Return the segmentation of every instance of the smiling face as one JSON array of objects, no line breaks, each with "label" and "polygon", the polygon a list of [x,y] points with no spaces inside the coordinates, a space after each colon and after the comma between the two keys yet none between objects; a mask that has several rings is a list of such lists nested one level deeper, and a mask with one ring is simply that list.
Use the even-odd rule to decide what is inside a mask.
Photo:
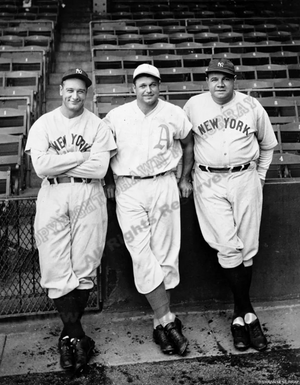
[{"label": "smiling face", "polygon": [[137,103],[141,110],[145,113],[149,112],[157,105],[159,96],[159,80],[154,77],[145,75],[137,78],[134,85],[133,84],[133,89],[136,95],[137,99]]},{"label": "smiling face", "polygon": [[87,90],[85,82],[83,80],[76,78],[71,78],[64,81],[60,88],[60,94],[62,97],[62,112],[66,117],[71,118],[78,116],[82,113],[84,108],[84,104],[87,94]]},{"label": "smiling face", "polygon": [[209,73],[207,79],[208,87],[213,99],[216,103],[221,105],[225,104],[231,100],[233,96],[234,90],[234,86],[235,78],[231,75],[224,73],[217,72]]}]

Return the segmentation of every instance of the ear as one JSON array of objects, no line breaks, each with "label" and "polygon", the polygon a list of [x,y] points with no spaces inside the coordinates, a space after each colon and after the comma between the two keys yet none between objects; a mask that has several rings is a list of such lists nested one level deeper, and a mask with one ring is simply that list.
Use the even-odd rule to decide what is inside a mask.
[{"label": "ear", "polygon": [[62,90],[63,88],[61,84],[60,86],[60,90],[59,93],[60,91],[60,96],[62,96]]},{"label": "ear", "polygon": [[135,94],[136,94],[136,86],[133,82],[132,87],[132,89]]}]

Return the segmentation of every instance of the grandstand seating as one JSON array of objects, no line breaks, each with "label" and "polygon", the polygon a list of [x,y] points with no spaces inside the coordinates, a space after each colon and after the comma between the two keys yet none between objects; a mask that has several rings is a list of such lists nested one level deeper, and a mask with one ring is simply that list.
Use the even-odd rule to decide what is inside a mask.
[{"label": "grandstand seating", "polygon": [[[57,39],[57,23],[59,12],[59,1],[36,0],[34,4],[26,11],[19,0],[2,0],[0,6],[0,121],[0,193],[11,194],[18,194],[27,185],[29,168],[28,158],[24,154],[24,148],[27,134],[32,123],[44,112],[43,108],[49,75],[53,68],[55,50]],[[2,191],[6,182],[10,184],[10,188]],[[5,175],[9,175],[9,181],[3,179]]]},{"label": "grandstand seating", "polygon": [[3,196],[7,197],[11,195],[11,172],[9,167],[6,171],[0,171],[0,197]]}]

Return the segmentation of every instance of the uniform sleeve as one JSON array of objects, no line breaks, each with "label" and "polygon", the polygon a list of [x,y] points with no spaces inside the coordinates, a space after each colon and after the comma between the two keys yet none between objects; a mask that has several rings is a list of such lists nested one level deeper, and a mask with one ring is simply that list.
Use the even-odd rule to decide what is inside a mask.
[{"label": "uniform sleeve", "polygon": [[187,137],[192,128],[192,125],[188,119],[188,118],[185,112],[179,107],[175,106],[176,107],[175,122],[177,128],[175,136],[175,139],[183,139]]},{"label": "uniform sleeve", "polygon": [[25,152],[31,156],[33,166],[37,175],[41,178],[48,176],[56,176],[62,174],[86,161],[83,154],[79,152],[72,152],[58,155],[54,149],[50,149],[49,143],[49,139],[44,127],[42,117],[34,123],[29,132],[28,138],[25,149]]},{"label": "uniform sleeve", "polygon": [[264,150],[269,150],[275,148],[278,143],[269,117],[266,111],[261,104],[257,101],[258,105],[257,130],[257,137],[260,148]]},{"label": "uniform sleeve", "polygon": [[102,179],[106,174],[108,168],[110,157],[114,156],[116,152],[116,144],[113,137],[112,133],[104,122],[101,120],[98,129],[97,134],[91,148],[89,158],[85,162],[71,170],[67,172],[67,176],[87,178]]}]

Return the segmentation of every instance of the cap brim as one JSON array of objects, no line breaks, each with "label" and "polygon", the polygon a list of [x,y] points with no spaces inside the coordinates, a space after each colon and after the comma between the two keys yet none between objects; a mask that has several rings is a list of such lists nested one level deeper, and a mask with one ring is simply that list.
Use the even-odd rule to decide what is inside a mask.
[{"label": "cap brim", "polygon": [[70,74],[72,75],[68,75],[62,78],[62,82],[63,81],[68,79],[77,78],[85,82],[86,86],[89,87],[92,85],[92,81],[88,78],[82,75],[78,74]]},{"label": "cap brim", "polygon": [[136,75],[135,76],[133,79],[134,82],[138,77],[145,76],[152,77],[158,79],[160,82],[161,80],[161,78],[157,76],[156,76],[153,74],[145,72],[141,72],[143,73],[140,73]]}]

